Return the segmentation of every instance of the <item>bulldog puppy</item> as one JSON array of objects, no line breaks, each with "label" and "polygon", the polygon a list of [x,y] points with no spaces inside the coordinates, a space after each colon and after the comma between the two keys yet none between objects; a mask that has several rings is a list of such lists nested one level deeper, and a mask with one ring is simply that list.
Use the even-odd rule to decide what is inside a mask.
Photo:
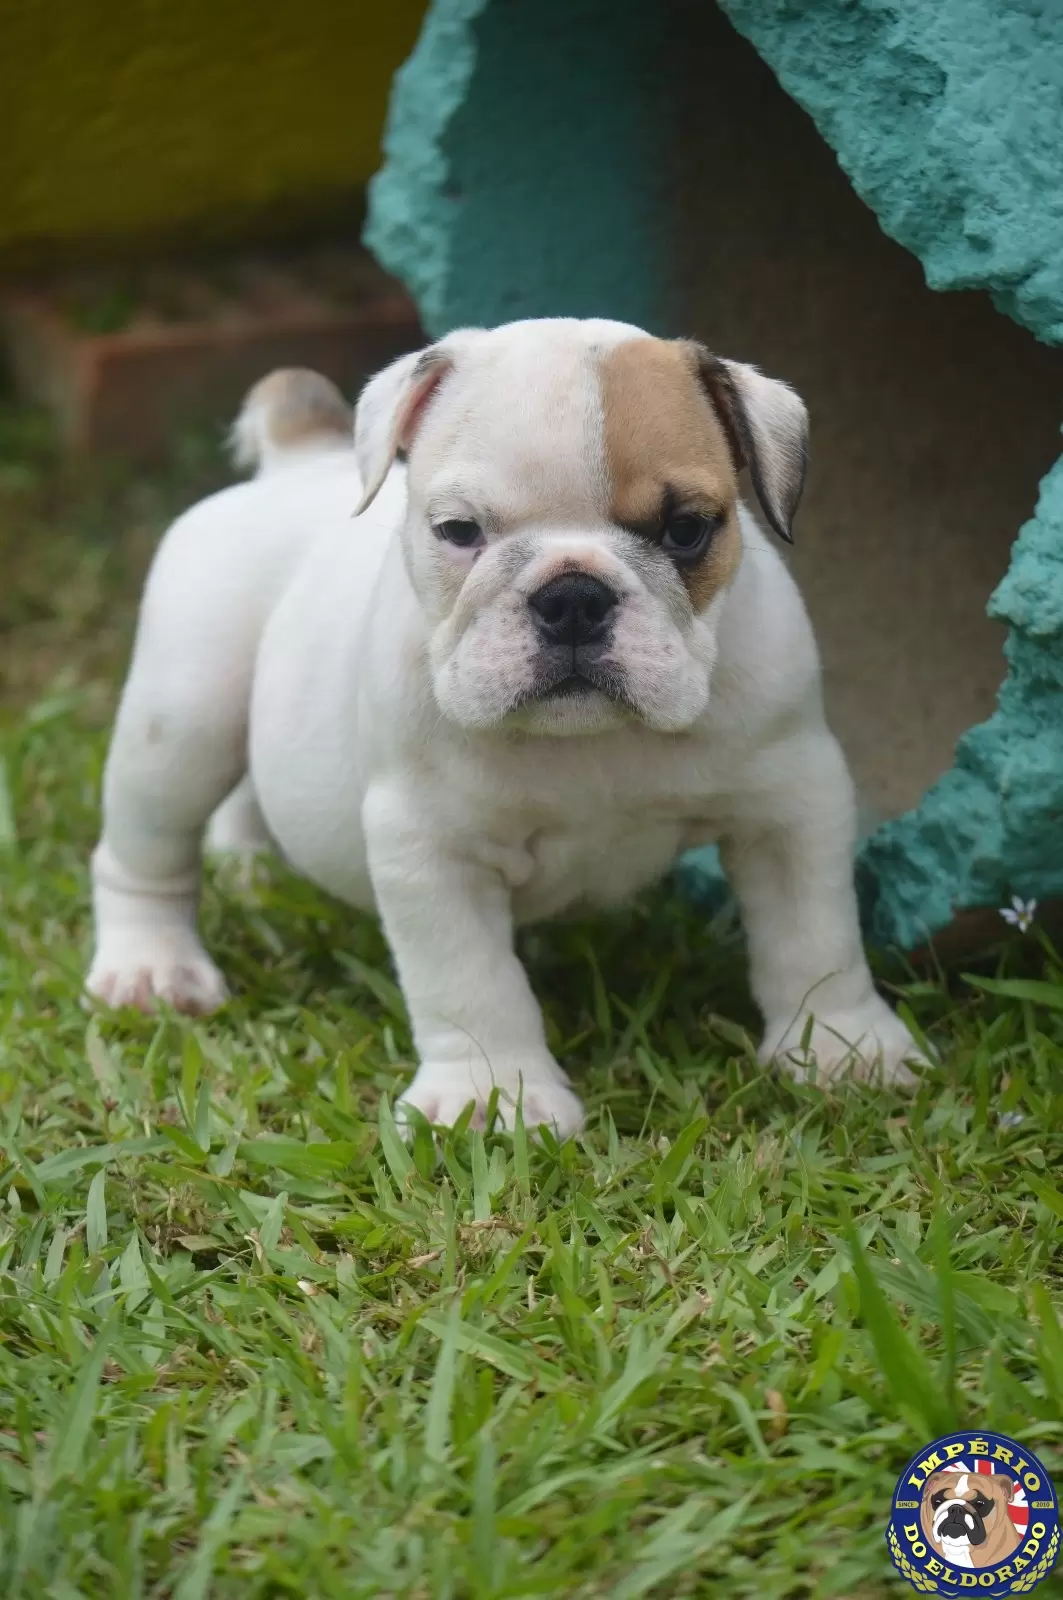
[{"label": "bulldog puppy", "polygon": [[807,615],[788,571],[739,499],[738,472],[746,466],[769,526],[788,541],[805,474],[806,410],[794,391],[754,369],[613,321],[553,319],[458,331],[383,370],[362,392],[351,445],[346,407],[324,379],[278,372],[251,392],[235,436],[259,477],[198,504],[166,534],[147,584],[135,648],[105,774],[103,836],[93,860],[97,944],[86,987],[105,1002],[206,1012],[224,1001],[227,988],[196,934],[203,829],[223,800],[214,835],[231,846],[270,837],[294,868],[351,905],[380,912],[410,1013],[420,1065],[404,1099],[435,1123],[451,1124],[471,1100],[480,1119],[494,1087],[507,1125],[522,1095],[525,1122],[576,1132],[583,1109],[546,1045],[541,1015],[513,946],[514,927],[575,908],[614,905],[660,877],[686,848],[718,839],[745,920],[754,993],[765,1019],[761,1058],[828,1081],[847,1068],[897,1081],[918,1053],[908,1031],[874,990],[861,946],[852,881],[855,800],[844,759],[824,720],[817,655]]},{"label": "bulldog puppy", "polygon": [[1022,1537],[1007,1512],[1016,1486],[1007,1474],[986,1475],[942,1470],[926,1481],[921,1498],[920,1519],[924,1534],[932,1548],[954,1566],[980,1568],[996,1565],[1017,1550]]}]

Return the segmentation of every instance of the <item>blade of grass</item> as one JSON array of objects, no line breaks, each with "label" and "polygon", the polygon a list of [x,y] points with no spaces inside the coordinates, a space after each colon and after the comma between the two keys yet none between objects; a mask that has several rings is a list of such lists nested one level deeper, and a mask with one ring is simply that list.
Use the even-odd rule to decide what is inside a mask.
[{"label": "blade of grass", "polygon": [[896,1319],[876,1279],[867,1255],[855,1229],[848,1229],[846,1236],[854,1274],[859,1285],[861,1318],[872,1339],[881,1370],[898,1410],[913,1420],[918,1430],[930,1438],[949,1432],[956,1426],[954,1411],[941,1396],[924,1354],[910,1340]]}]

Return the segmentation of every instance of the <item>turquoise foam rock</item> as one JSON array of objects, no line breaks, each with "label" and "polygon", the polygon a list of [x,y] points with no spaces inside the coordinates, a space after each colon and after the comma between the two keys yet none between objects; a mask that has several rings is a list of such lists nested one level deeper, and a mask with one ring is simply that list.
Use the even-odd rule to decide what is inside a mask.
[{"label": "turquoise foam rock", "polygon": [[[667,332],[679,331],[678,300],[669,276],[669,148],[677,133],[669,100],[672,9],[648,0],[434,0],[415,52],[395,79],[383,169],[373,182],[366,242],[415,294],[430,332],[544,314],[611,315]],[[1063,6],[1043,0],[914,0],[902,7],[880,0],[722,0],[722,8],[810,116],[884,230],[919,258],[933,289],[979,289],[1045,343],[1063,343]],[[994,714],[960,739],[953,765],[913,811],[876,829],[861,850],[857,871],[867,934],[879,945],[914,949],[968,907],[998,905],[1013,893],[1040,899],[1063,895],[1063,468],[1061,462],[1044,478],[1034,517],[1019,531],[1008,573],[989,601],[990,614],[1007,624],[1006,675]],[[686,862],[681,876],[690,892],[714,900],[721,889],[712,855]]]},{"label": "turquoise foam rock", "polygon": [[663,225],[669,125],[662,107],[666,46],[660,21],[641,0],[538,0],[513,5],[490,0],[438,0],[429,10],[417,49],[396,76],[385,142],[386,163],[371,185],[367,244],[416,296],[426,328],[437,335],[464,324],[485,325],[537,315],[609,315],[639,323],[660,321],[662,300],[657,246]]}]

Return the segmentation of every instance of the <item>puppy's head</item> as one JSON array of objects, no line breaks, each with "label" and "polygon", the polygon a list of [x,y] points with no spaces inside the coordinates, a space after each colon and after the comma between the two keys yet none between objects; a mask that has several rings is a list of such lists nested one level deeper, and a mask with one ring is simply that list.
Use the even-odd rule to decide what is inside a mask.
[{"label": "puppy's head", "polygon": [[421,353],[402,358],[370,382],[358,403],[355,441],[368,507],[397,455],[408,461],[408,507],[403,536],[408,571],[430,627],[430,659],[435,694],[442,712],[467,729],[515,725],[546,734],[586,733],[637,720],[661,731],[681,731],[707,706],[721,602],[739,564],[738,472],[747,465],[767,520],[787,540],[805,476],[806,413],[795,393],[752,368],[721,360],[692,342],[659,340],[627,325],[596,321],[544,320],[453,333]]},{"label": "puppy's head", "polygon": [[921,1500],[920,1521],[928,1541],[938,1553],[948,1553],[949,1547],[967,1545],[973,1566],[992,1565],[1012,1552],[1021,1541],[1007,1510],[1014,1493],[1014,1481],[1006,1474],[981,1474],[951,1471],[935,1473],[924,1485]]}]

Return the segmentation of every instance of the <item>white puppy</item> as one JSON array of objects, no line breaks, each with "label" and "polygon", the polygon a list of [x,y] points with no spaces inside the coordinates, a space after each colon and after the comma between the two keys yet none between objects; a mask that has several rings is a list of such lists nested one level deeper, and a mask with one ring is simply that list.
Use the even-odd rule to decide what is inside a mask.
[{"label": "white puppy", "polygon": [[747,466],[768,522],[787,540],[805,474],[806,412],[789,387],[705,351],[608,321],[545,320],[454,333],[382,371],[361,394],[351,449],[347,408],[324,379],[278,372],[251,392],[236,434],[261,475],[195,506],[168,531],[148,581],[133,660],[106,769],[103,837],[93,859],[97,942],[87,988],[108,1003],[211,1010],[227,991],[195,931],[203,828],[222,800],[214,835],[229,846],[272,838],[293,867],[351,904],[380,912],[409,1008],[420,1064],[404,1101],[447,1125],[472,1101],[480,1118],[494,1086],[508,1123],[522,1094],[525,1121],[578,1130],[583,1109],[546,1045],[540,1011],[513,948],[513,925],[620,901],[661,876],[685,848],[718,839],[746,921],[754,992],[766,1023],[761,1057],[829,1079],[849,1065],[897,1081],[918,1053],[907,1030],[875,992],[861,947],[852,882],[855,801],[843,757],[823,718],[817,656],[808,618],[789,574],[738,498],[738,469]]}]

